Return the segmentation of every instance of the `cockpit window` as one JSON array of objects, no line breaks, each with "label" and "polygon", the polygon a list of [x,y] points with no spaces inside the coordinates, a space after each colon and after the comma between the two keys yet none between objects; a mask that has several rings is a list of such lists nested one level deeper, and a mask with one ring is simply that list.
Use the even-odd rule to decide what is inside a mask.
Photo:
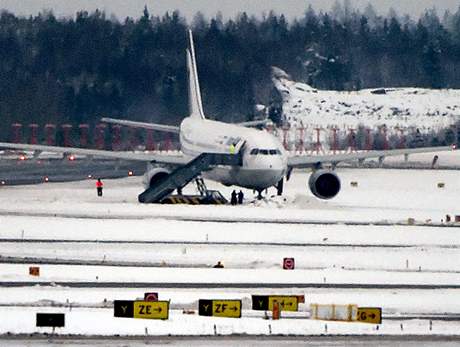
[{"label": "cockpit window", "polygon": [[253,155],[281,155],[281,151],[278,149],[261,149],[255,148],[251,150],[250,154]]}]

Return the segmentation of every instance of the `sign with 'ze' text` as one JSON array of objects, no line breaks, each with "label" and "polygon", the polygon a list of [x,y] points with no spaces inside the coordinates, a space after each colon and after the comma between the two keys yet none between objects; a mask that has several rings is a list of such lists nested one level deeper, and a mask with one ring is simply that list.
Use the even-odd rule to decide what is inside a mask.
[{"label": "sign with 'ze' text", "polygon": [[117,317],[135,318],[152,319],[162,319],[164,320],[169,318],[169,301],[136,301],[114,300],[114,316]]}]

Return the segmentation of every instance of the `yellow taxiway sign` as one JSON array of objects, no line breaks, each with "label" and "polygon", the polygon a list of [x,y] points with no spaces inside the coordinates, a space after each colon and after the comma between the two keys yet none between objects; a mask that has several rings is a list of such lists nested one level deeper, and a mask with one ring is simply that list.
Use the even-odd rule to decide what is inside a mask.
[{"label": "yellow taxiway sign", "polygon": [[168,319],[169,313],[169,301],[135,301],[134,304],[133,318],[156,319]]},{"label": "yellow taxiway sign", "polygon": [[206,316],[226,317],[235,318],[241,318],[241,300],[199,300],[199,315]]},{"label": "yellow taxiway sign", "polygon": [[381,308],[373,307],[358,307],[357,317],[357,321],[367,323],[377,324],[381,324],[382,320],[382,315]]}]

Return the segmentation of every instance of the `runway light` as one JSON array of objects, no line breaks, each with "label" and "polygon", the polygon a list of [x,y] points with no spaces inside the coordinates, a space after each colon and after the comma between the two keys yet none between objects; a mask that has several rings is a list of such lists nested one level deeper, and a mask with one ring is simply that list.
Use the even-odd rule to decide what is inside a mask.
[{"label": "runway light", "polygon": [[74,161],[76,159],[74,155],[70,155],[68,158],[69,161]]},{"label": "runway light", "polygon": [[5,185],[7,183],[5,181],[1,181],[1,185]]},{"label": "runway light", "polygon": [[457,149],[457,145],[456,144],[452,144],[452,148],[453,150]]},{"label": "runway light", "polygon": [[24,155],[20,155],[19,160],[23,161],[26,160],[26,156]]},{"label": "runway light", "polygon": [[134,172],[133,174],[133,171],[130,170],[128,173],[128,176],[133,176]]},{"label": "runway light", "polygon": [[45,176],[44,179],[45,182],[49,182],[49,180],[48,176]]},{"label": "runway light", "polygon": [[91,179],[92,177],[91,173],[90,175],[89,173],[87,176],[88,179]]}]

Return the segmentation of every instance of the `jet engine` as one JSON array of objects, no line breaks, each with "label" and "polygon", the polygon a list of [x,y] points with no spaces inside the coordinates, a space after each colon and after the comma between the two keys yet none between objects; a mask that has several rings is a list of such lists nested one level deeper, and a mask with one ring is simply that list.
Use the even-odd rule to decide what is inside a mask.
[{"label": "jet engine", "polygon": [[330,199],[336,196],[340,190],[341,186],[340,180],[338,176],[332,171],[321,169],[313,172],[309,179],[309,187],[312,193],[317,197],[321,199]]},{"label": "jet engine", "polygon": [[167,177],[170,173],[167,169],[163,168],[152,168],[145,173],[143,179],[143,184],[146,190],[154,185],[155,185],[163,179]]}]

